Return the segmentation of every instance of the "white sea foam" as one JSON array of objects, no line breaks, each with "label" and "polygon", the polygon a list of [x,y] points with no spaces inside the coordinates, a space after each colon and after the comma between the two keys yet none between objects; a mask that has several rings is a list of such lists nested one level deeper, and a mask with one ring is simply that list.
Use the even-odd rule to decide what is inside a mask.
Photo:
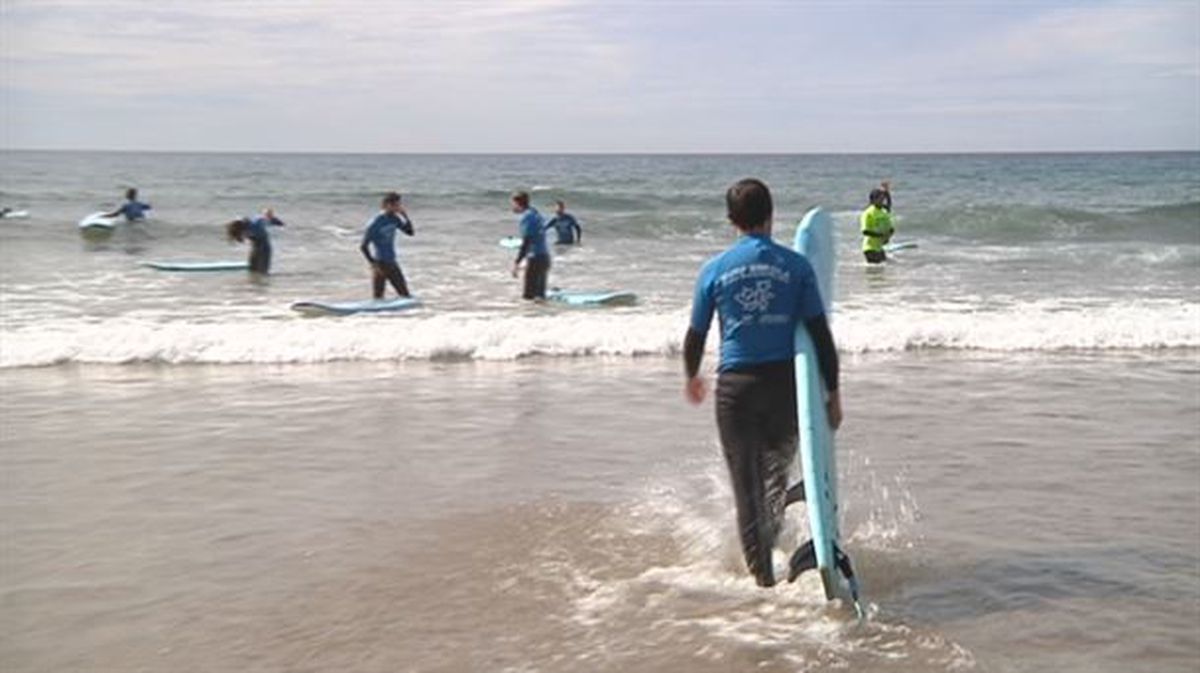
[{"label": "white sea foam", "polygon": [[[524,357],[665,356],[677,354],[688,319],[684,310],[665,313],[626,313],[586,312],[533,316],[444,313],[401,318],[299,319],[256,319],[243,314],[227,321],[196,323],[130,317],[100,322],[73,319],[0,331],[0,368],[43,366],[64,363],[314,363],[334,361],[447,360],[513,360]],[[845,354],[927,350],[1032,351],[1200,348],[1200,304],[1176,300],[1155,300],[1128,304],[1067,306],[1047,301],[986,311],[951,306],[860,308],[839,309],[834,330],[839,347]],[[711,335],[708,346],[714,349],[717,338]]]}]

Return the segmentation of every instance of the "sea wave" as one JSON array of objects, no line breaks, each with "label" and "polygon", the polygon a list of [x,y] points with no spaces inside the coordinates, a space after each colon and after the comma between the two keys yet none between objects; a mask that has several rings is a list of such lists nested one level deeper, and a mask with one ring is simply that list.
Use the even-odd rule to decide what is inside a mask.
[{"label": "sea wave", "polygon": [[[129,318],[101,323],[77,321],[10,329],[0,332],[0,368],[34,367],[73,363],[126,364],[144,363],[187,364],[312,363],[340,361],[453,360],[513,360],[530,357],[628,357],[677,355],[687,322],[686,312],[664,313],[587,313],[504,317],[454,313],[387,318],[307,319],[272,320],[247,318],[217,323],[160,322]],[[1200,304],[1169,299],[1125,305],[1071,307],[1049,302],[985,310],[940,307],[849,310],[838,313],[833,330],[842,353],[904,352],[925,350],[1014,352],[1019,351],[1200,349]],[[710,350],[715,346],[716,336],[709,338]]]}]

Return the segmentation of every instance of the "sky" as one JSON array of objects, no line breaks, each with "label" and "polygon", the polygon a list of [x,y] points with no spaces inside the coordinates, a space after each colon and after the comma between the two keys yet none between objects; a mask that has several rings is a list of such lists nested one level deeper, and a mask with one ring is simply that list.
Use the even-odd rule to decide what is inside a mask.
[{"label": "sky", "polygon": [[456,0],[103,0],[0,0],[0,148],[186,151],[583,153],[588,152],[935,152],[1200,150],[1200,0],[987,2],[968,0],[886,1]]}]

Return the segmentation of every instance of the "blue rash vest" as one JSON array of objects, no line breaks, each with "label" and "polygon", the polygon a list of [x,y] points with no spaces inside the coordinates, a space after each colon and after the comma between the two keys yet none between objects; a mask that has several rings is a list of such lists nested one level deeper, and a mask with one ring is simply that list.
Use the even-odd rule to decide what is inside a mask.
[{"label": "blue rash vest", "polygon": [[130,200],[123,204],[117,212],[125,217],[127,221],[134,221],[144,219],[146,211],[152,209],[149,204],[134,200]]},{"label": "blue rash vest", "polygon": [[397,259],[394,244],[394,240],[397,229],[412,237],[414,233],[412,222],[407,218],[383,210],[367,224],[363,239],[364,244],[370,243],[374,250],[373,261],[395,263]]},{"label": "blue rash vest", "polygon": [[776,244],[766,234],[745,234],[729,249],[708,261],[702,268],[695,287],[690,328],[699,335],[706,335],[715,309],[718,313],[721,327],[720,372],[731,371],[754,365],[788,360],[794,357],[794,335],[797,324],[825,314],[815,274],[807,259],[786,247]]},{"label": "blue rash vest", "polygon": [[270,249],[270,236],[268,228],[269,225],[278,226],[284,226],[283,222],[277,218],[269,218],[262,216],[256,217],[247,217],[243,218],[248,224],[247,235],[256,245]]},{"label": "blue rash vest", "polygon": [[567,213],[563,213],[562,215],[553,217],[545,226],[545,230],[548,231],[552,228],[556,230],[557,236],[557,243],[562,244],[572,244],[576,242],[576,231],[582,231],[576,220],[573,216]]},{"label": "blue rash vest", "polygon": [[543,219],[536,209],[529,207],[519,215],[519,234],[522,239],[532,240],[525,251],[527,257],[531,258],[538,257],[549,257],[549,249],[545,239]]}]

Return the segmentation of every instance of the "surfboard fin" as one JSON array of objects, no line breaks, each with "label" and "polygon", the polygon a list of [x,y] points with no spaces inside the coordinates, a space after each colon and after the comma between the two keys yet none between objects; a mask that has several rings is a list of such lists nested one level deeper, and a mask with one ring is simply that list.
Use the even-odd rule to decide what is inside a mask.
[{"label": "surfboard fin", "polygon": [[859,597],[859,587],[858,582],[855,576],[849,556],[839,547],[835,544],[834,548],[836,564],[838,569],[846,580],[850,591],[857,617],[861,620],[864,616]]},{"label": "surfboard fin", "polygon": [[788,489],[785,501],[785,507],[797,502],[806,502],[806,496],[804,486],[804,482],[800,481]]},{"label": "surfboard fin", "polygon": [[817,568],[817,561],[813,541],[809,540],[799,547],[793,554],[789,562],[788,581],[790,583],[795,581],[800,574],[807,570],[811,570]]}]

